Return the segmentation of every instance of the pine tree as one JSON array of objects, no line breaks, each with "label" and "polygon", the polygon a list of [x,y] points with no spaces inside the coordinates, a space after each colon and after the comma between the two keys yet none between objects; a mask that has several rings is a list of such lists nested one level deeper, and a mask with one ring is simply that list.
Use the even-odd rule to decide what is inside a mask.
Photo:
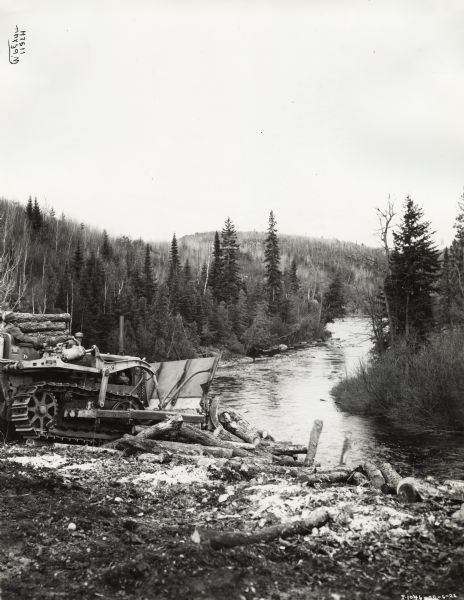
[{"label": "pine tree", "polygon": [[81,274],[84,262],[84,259],[80,241],[78,239],[72,263],[72,269],[75,279],[79,279]]},{"label": "pine tree", "polygon": [[449,262],[450,310],[453,315],[453,321],[457,323],[464,323],[464,192],[458,204],[458,214],[456,218],[454,226],[456,233],[449,250]]},{"label": "pine tree", "polygon": [[170,308],[173,315],[180,311],[179,310],[180,301],[179,286],[180,263],[177,240],[174,232],[171,244],[170,252],[168,280],[169,296]]},{"label": "pine tree", "polygon": [[43,222],[43,217],[37,198],[35,198],[32,210],[32,225],[33,229],[37,230],[37,231],[41,229]]},{"label": "pine tree", "polygon": [[280,251],[277,234],[276,221],[272,210],[269,217],[269,223],[267,235],[265,242],[264,258],[266,278],[266,288],[268,296],[269,307],[271,314],[277,314],[279,311],[282,292],[282,274],[280,270]]},{"label": "pine tree", "polygon": [[32,198],[30,195],[26,206],[26,215],[29,222],[32,223],[33,217],[33,203]]},{"label": "pine tree", "polygon": [[209,280],[209,287],[210,285],[214,297],[217,302],[220,302],[223,298],[223,259],[220,238],[218,233],[216,230],[214,240],[213,257]]},{"label": "pine tree", "polygon": [[153,273],[153,269],[150,252],[151,250],[149,244],[146,244],[145,252],[145,256],[143,270],[143,280],[144,296],[146,299],[148,305],[150,305],[154,299],[156,283],[155,282],[155,278]]},{"label": "pine tree", "polygon": [[103,233],[102,252],[102,256],[104,260],[109,261],[112,257],[112,249],[108,234],[106,230],[104,230]]},{"label": "pine tree", "polygon": [[238,255],[239,249],[235,227],[229,216],[221,233],[222,243],[223,275],[221,288],[222,292],[219,296],[228,304],[233,304],[237,302],[240,288],[240,283],[238,259]]},{"label": "pine tree", "polygon": [[432,297],[436,291],[436,286],[439,275],[439,254],[433,242],[429,223],[423,220],[423,210],[407,197],[405,203],[405,209],[399,229],[393,233],[394,246],[391,255],[391,281],[386,290],[391,304],[394,324],[397,333],[408,341],[416,336],[421,339],[432,329],[434,322],[432,302]]},{"label": "pine tree", "polygon": [[337,272],[329,287],[324,299],[323,311],[324,315],[324,321],[327,323],[333,322],[336,318],[342,318],[346,315],[343,287],[340,273]]},{"label": "pine tree", "polygon": [[289,274],[289,284],[291,293],[296,294],[297,294],[300,288],[300,282],[297,273],[297,264],[295,258],[293,258],[291,264]]}]

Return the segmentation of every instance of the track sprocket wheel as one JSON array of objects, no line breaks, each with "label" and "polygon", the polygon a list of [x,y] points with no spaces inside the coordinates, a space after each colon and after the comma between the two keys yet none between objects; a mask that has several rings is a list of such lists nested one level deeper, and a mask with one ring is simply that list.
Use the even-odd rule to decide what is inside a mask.
[{"label": "track sprocket wheel", "polygon": [[48,426],[54,418],[57,412],[58,407],[56,398],[54,394],[48,390],[44,389],[37,389],[30,397],[27,407],[27,414],[30,425],[38,436],[46,434],[48,430]]}]

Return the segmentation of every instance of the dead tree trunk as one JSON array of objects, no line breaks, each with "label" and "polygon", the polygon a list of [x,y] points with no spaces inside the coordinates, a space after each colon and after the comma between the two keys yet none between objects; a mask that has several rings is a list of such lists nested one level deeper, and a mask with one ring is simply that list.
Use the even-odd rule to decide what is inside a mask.
[{"label": "dead tree trunk", "polygon": [[269,541],[281,537],[288,537],[311,532],[314,527],[320,527],[330,520],[328,508],[320,507],[311,512],[307,518],[261,529],[255,532],[216,531],[209,529],[196,529],[192,535],[192,540],[197,543],[210,543],[214,549],[227,548]]},{"label": "dead tree trunk", "polygon": [[156,439],[161,438],[167,433],[180,430],[183,424],[183,419],[181,415],[176,415],[157,424],[143,428],[137,435],[137,439]]},{"label": "dead tree trunk", "polygon": [[313,466],[315,458],[319,439],[323,426],[323,420],[316,419],[313,424],[313,426],[310,435],[305,462],[304,460],[306,466]]},{"label": "dead tree trunk", "polygon": [[226,448],[233,449],[236,456],[240,456],[245,457],[250,455],[250,453],[231,442],[224,440],[220,440],[211,433],[188,424],[184,423],[184,424],[180,431],[173,434],[178,438],[179,442],[183,440],[192,443],[196,443],[205,446],[221,447]]},{"label": "dead tree trunk", "polygon": [[443,495],[437,488],[425,482],[412,477],[407,477],[400,480],[397,485],[397,493],[400,499],[409,503],[418,502],[426,500],[432,500]]},{"label": "dead tree trunk", "polygon": [[225,411],[219,414],[219,420],[225,429],[229,431],[244,441],[252,444],[257,447],[261,441],[261,437],[256,429],[252,427],[249,423],[236,413],[232,411]]},{"label": "dead tree trunk", "polygon": [[383,484],[385,484],[385,480],[381,472],[373,462],[367,461],[362,465],[362,469],[364,473],[368,478],[372,485],[376,488],[380,490]]},{"label": "dead tree trunk", "polygon": [[380,465],[380,470],[387,484],[391,485],[396,489],[399,483],[402,478],[393,468],[390,463],[385,462]]}]

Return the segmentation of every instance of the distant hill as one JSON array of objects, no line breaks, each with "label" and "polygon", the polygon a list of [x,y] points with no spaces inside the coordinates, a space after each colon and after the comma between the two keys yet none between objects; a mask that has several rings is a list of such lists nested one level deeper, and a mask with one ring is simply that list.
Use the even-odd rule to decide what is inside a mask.
[{"label": "distant hill", "polygon": [[[32,198],[26,206],[0,198],[0,310],[14,309],[36,312],[71,312],[73,331],[84,330],[87,340],[106,351],[116,351],[118,315],[126,315],[127,352],[158,359],[192,356],[206,347],[221,347],[240,354],[257,345],[267,346],[284,341],[298,342],[323,335],[327,314],[326,292],[336,276],[341,280],[344,303],[350,311],[363,311],[366,293],[379,285],[383,257],[381,251],[353,243],[286,235],[279,235],[282,277],[282,291],[277,312],[270,311],[268,291],[265,284],[264,251],[265,234],[261,232],[238,232],[237,237],[239,248],[235,298],[214,288],[210,277],[214,232],[198,233],[182,237],[178,242],[178,262],[173,272],[170,260],[171,244],[164,242],[150,242],[125,236],[111,237],[104,230],[55,215],[53,209],[43,209]],[[289,272],[293,260],[296,268]]]},{"label": "distant hill", "polygon": [[[309,298],[316,298],[321,292],[325,292],[335,273],[339,272],[345,285],[346,295],[349,310],[354,311],[363,310],[366,291],[376,289],[380,283],[384,265],[384,254],[380,248],[374,248],[352,242],[347,242],[334,239],[316,238],[302,236],[279,234],[279,240],[281,252],[281,266],[283,271],[289,268],[293,259],[297,262],[298,275]],[[240,246],[240,261],[244,278],[248,285],[263,281],[264,240],[267,235],[263,232],[253,231],[249,232],[237,232]],[[179,248],[181,256],[189,259],[191,265],[200,268],[203,263],[208,261],[211,254],[214,236],[214,232],[205,232],[184,236],[179,241]],[[168,244],[162,249],[168,253]]]}]

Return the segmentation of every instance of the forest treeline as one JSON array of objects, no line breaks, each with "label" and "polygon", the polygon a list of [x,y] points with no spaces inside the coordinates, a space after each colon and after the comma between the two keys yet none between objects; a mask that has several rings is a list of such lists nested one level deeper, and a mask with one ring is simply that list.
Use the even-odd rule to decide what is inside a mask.
[{"label": "forest treeline", "polygon": [[439,249],[433,239],[432,224],[425,219],[423,209],[410,198],[406,198],[399,223],[394,227],[395,210],[392,204],[377,212],[381,222],[380,237],[384,246],[385,268],[382,283],[375,293],[368,292],[368,312],[371,320],[374,349],[370,362],[361,366],[355,375],[343,381],[334,388],[333,393],[339,405],[350,411],[384,417],[400,428],[417,431],[432,429],[451,430],[464,429],[464,406],[462,391],[464,387],[464,193],[458,204],[454,238],[449,248]]},{"label": "forest treeline", "polygon": [[265,347],[277,343],[290,343],[322,336],[326,322],[348,310],[362,310],[361,297],[366,298],[375,283],[382,257],[379,251],[352,243],[278,235],[275,216],[270,214],[267,233],[238,233],[229,217],[219,232],[197,234],[177,240],[175,234],[171,243],[145,241],[127,236],[111,237],[106,232],[69,219],[29,198],[26,205],[0,199],[0,302],[2,310],[14,309],[36,312],[70,312],[72,316],[72,331],[84,331],[86,344],[96,344],[102,351],[117,352],[119,315],[125,315],[125,352],[151,359],[170,359],[194,356],[213,348],[222,348],[233,353],[247,353],[254,347]]}]

